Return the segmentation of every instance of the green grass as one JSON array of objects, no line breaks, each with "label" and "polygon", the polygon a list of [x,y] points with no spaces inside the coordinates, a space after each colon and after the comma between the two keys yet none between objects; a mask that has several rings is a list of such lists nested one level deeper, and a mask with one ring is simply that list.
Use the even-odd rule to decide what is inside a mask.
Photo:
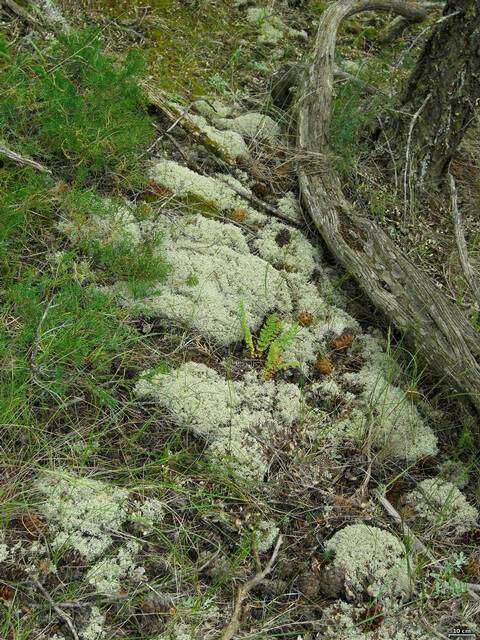
[{"label": "green grass", "polygon": [[140,152],[151,139],[153,131],[150,119],[146,112],[146,105],[138,80],[144,69],[144,63],[139,54],[132,52],[120,63],[103,53],[98,32],[88,30],[75,32],[50,46],[37,50],[11,48],[4,40],[0,41],[0,116],[3,126],[3,136],[10,145],[40,159],[60,177],[78,184],[119,176],[124,180],[134,174]]},{"label": "green grass", "polygon": [[[60,41],[8,44],[3,37],[0,41],[0,111],[5,142],[19,152],[33,156],[53,169],[51,177],[7,161],[0,165],[0,264],[1,288],[0,327],[0,424],[21,425],[25,433],[40,433],[53,406],[66,416],[72,403],[76,412],[98,415],[116,403],[116,389],[125,387],[123,359],[142,341],[138,331],[107,290],[99,288],[119,280],[127,282],[133,292],[140,295],[152,282],[159,283],[169,271],[161,253],[161,238],[155,235],[136,248],[91,242],[72,247],[59,229],[61,221],[81,217],[84,224],[95,216],[108,216],[120,205],[122,193],[116,187],[120,178],[127,191],[135,182],[142,154],[153,130],[138,81],[144,62],[136,55],[129,55],[120,65],[102,51],[99,34],[91,30],[74,33]],[[66,421],[74,423],[78,415],[69,415]]]}]

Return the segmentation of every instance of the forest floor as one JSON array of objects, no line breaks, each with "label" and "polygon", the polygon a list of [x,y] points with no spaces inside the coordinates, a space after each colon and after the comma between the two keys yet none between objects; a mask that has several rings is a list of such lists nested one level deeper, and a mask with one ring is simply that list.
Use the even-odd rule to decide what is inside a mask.
[{"label": "forest floor", "polygon": [[[304,640],[420,640],[448,638],[455,628],[480,633],[479,484],[475,419],[453,391],[435,382],[400,337],[388,327],[327,252],[301,209],[295,172],[294,115],[273,102],[270,94],[287,67],[307,57],[324,4],[312,3],[201,1],[65,0],[57,5],[72,28],[66,36],[31,27],[6,10],[0,21],[0,92],[1,144],[43,164],[45,172],[0,158],[1,305],[0,326],[0,640],[80,639],[179,640],[294,638]],[[331,136],[334,159],[350,192],[478,323],[477,312],[461,277],[446,199],[439,193],[426,204],[405,203],[400,187],[390,189],[362,143],[407,75],[428,32],[428,22],[411,28],[391,46],[375,44],[389,18],[366,14],[346,22],[341,37],[339,66],[382,91],[372,97],[356,81],[338,81]],[[478,261],[479,148],[472,133],[454,164],[472,263]]]}]

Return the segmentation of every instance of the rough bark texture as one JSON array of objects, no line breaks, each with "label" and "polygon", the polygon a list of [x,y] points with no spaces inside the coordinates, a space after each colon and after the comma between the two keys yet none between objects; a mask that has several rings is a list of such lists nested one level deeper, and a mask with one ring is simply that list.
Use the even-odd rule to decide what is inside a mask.
[{"label": "rough bark texture", "polygon": [[413,339],[415,351],[431,369],[461,392],[467,392],[480,411],[480,337],[455,305],[449,302],[428,277],[405,258],[399,248],[374,222],[361,216],[345,198],[338,177],[328,162],[327,132],[330,119],[334,68],[334,57],[337,29],[344,18],[357,12],[375,9],[397,10],[401,3],[379,3],[372,0],[340,0],[325,11],[320,21],[313,59],[306,76],[298,107],[298,172],[303,203],[329,248],[346,270],[351,273],[374,304],[386,314],[397,327]]},{"label": "rough bark texture", "polygon": [[[386,128],[400,166],[408,172],[408,183],[415,187],[439,183],[445,175],[450,161],[473,118],[475,109],[480,99],[480,3],[476,0],[448,0],[441,20],[433,30],[413,71],[401,100],[397,116]],[[412,129],[412,118],[416,115],[415,122]]]}]

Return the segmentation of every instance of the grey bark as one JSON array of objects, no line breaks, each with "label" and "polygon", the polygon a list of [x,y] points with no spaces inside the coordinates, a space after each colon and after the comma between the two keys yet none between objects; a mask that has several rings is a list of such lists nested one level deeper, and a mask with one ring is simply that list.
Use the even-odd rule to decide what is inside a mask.
[{"label": "grey bark", "polygon": [[[408,182],[414,192],[423,186],[438,185],[446,175],[449,164],[473,118],[480,99],[480,3],[476,0],[447,0],[442,18],[433,30],[427,41],[400,100],[398,111],[385,128],[398,163],[408,175]],[[414,128],[410,132],[411,120],[417,114]]]},{"label": "grey bark", "polygon": [[468,394],[476,407],[480,411],[480,336],[463,315],[458,307],[447,299],[429,277],[405,258],[400,248],[371,220],[361,215],[344,197],[339,178],[328,160],[329,155],[327,137],[330,118],[334,71],[334,57],[337,31],[342,20],[357,12],[371,10],[402,10],[403,2],[381,3],[371,0],[340,0],[325,11],[320,20],[315,44],[314,57],[304,80],[298,107],[297,153],[298,163],[297,168],[302,199],[306,209],[333,255],[356,280],[369,298],[413,343],[413,348],[421,359],[446,382],[462,393]]}]

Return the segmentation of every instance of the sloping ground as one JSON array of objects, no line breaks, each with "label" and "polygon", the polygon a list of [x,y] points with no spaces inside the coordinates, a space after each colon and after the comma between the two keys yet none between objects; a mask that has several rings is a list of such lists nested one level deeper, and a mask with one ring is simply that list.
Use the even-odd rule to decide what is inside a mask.
[{"label": "sloping ground", "polygon": [[[363,327],[347,310],[349,301],[342,287],[343,274],[329,264],[316,238],[310,236],[295,194],[295,182],[282,175],[289,143],[281,124],[265,114],[212,100],[197,101],[168,124],[169,138],[147,158],[148,199],[108,200],[93,213],[72,207],[55,226],[64,244],[49,260],[60,270],[71,252],[91,247],[130,257],[151,246],[150,261],[166,260],[170,268],[166,277],[136,286],[117,271],[105,283],[97,266],[74,264],[82,288],[108,293],[110,302],[148,337],[148,347],[133,348],[129,385],[117,390],[118,404],[110,403],[92,438],[74,430],[54,456],[41,455],[25,473],[30,509],[9,520],[0,540],[0,593],[6,638],[143,638],[170,640],[226,639],[229,621],[236,620],[234,636],[259,640],[269,638],[403,640],[430,639],[461,625],[474,626],[479,598],[464,583],[478,581],[478,513],[473,503],[470,469],[445,448],[443,415],[431,408],[402,370],[387,335]],[[276,45],[283,37],[303,37],[264,7],[248,12],[263,44]],[[249,593],[240,616],[235,618],[236,587],[265,567],[275,552],[274,569]],[[388,496],[422,545],[386,514],[376,494]],[[255,204],[255,197],[267,197],[278,218]],[[270,191],[262,178],[270,174],[281,176]]]}]

